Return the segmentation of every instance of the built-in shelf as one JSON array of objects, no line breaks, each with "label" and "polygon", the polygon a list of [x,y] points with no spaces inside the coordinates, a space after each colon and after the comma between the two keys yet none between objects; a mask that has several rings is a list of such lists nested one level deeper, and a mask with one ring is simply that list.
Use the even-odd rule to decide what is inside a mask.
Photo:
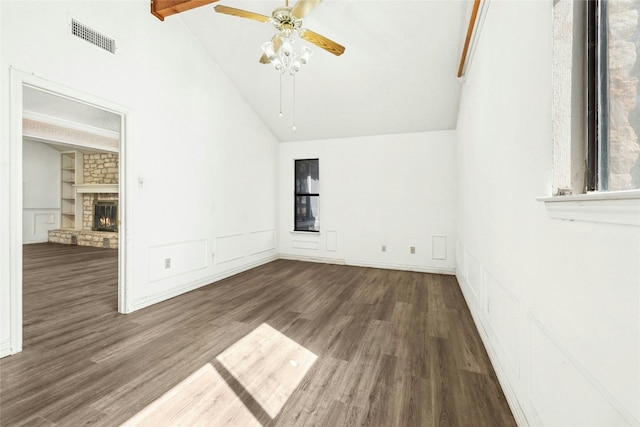
[{"label": "built-in shelf", "polygon": [[74,186],[77,193],[117,193],[119,192],[118,188],[118,184],[78,184]]},{"label": "built-in shelf", "polygon": [[61,153],[61,228],[68,229],[80,229],[82,217],[82,203],[77,203],[75,186],[82,183],[83,178],[82,174],[83,168],[83,154],[77,151],[66,151]]}]

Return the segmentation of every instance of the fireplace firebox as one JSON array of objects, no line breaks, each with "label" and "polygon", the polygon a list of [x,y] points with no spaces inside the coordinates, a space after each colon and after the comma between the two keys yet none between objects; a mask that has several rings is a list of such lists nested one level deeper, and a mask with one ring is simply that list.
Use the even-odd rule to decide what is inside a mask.
[{"label": "fireplace firebox", "polygon": [[97,201],[94,205],[94,218],[92,230],[97,231],[117,231],[117,211],[118,207],[116,202],[112,201]]}]

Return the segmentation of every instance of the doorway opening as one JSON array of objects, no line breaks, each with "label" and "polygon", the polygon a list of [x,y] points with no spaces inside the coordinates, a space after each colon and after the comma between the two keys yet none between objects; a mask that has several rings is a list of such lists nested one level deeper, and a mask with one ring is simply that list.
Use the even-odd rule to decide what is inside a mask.
[{"label": "doorway opening", "polygon": [[[128,254],[125,236],[129,215],[127,209],[127,150],[126,137],[129,132],[130,110],[112,102],[11,68],[11,208],[10,341],[10,354],[21,352],[23,344],[23,244],[55,241],[55,235],[69,233],[69,244],[79,245],[83,242],[97,242],[97,245],[83,244],[117,251],[117,273],[117,312],[131,313],[132,305],[128,288]],[[111,201],[107,216],[102,219],[107,230],[93,230],[96,201]],[[48,170],[54,170],[53,176],[32,176],[38,162],[47,164]],[[35,159],[36,165],[24,163]],[[50,163],[58,154],[59,161]],[[107,161],[94,161],[96,156]],[[33,147],[38,147],[34,158]]]}]

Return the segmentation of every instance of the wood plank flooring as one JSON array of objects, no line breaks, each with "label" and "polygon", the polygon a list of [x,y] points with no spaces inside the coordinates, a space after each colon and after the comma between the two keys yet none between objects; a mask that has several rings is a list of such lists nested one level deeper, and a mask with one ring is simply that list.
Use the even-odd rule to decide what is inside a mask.
[{"label": "wood plank flooring", "polygon": [[[24,246],[24,352],[0,360],[0,426],[118,426],[206,365],[210,363],[260,424],[267,426],[516,426],[454,277],[417,273],[279,260],[128,315],[117,314],[117,254],[115,250],[52,244],[37,244]],[[273,419],[216,357],[265,323],[318,357]]]}]

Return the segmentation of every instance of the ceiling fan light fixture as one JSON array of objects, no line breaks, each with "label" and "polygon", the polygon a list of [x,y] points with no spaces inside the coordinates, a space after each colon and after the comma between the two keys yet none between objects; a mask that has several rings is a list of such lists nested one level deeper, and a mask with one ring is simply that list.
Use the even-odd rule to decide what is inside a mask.
[{"label": "ceiling fan light fixture", "polygon": [[276,70],[280,71],[282,73],[285,69],[284,64],[277,56],[273,58],[271,62]]},{"label": "ceiling fan light fixture", "polygon": [[293,43],[296,41],[291,39],[288,37],[284,37],[282,43],[281,50],[284,55],[288,57],[292,55],[293,51]]},{"label": "ceiling fan light fixture", "polygon": [[302,65],[300,60],[296,59],[291,64],[289,68],[290,70],[290,74],[292,75],[298,72],[300,69]]},{"label": "ceiling fan light fixture", "polygon": [[313,55],[313,50],[306,46],[303,46],[301,50],[300,61],[303,65],[304,64],[308,63],[309,58]]},{"label": "ceiling fan light fixture", "polygon": [[310,13],[323,0],[297,0],[293,7],[288,6],[290,1],[286,0],[285,5],[274,9],[271,17],[253,12],[222,5],[218,5],[213,8],[216,12],[271,24],[276,28],[277,34],[268,42],[262,44],[261,48],[263,52],[259,62],[263,64],[271,63],[280,75],[280,108],[279,117],[282,117],[282,76],[287,70],[293,79],[293,130],[296,131],[295,118],[295,75],[309,60],[314,52],[308,47],[303,45],[298,53],[293,48],[294,40],[291,38],[294,34],[306,41],[332,54],[339,56],[343,54],[345,50],[344,46],[308,29],[302,27],[302,19]]},{"label": "ceiling fan light fixture", "polygon": [[274,45],[272,41],[267,41],[269,42],[264,43],[261,47],[263,51],[269,60],[273,60],[276,56],[276,51],[275,53]]}]

